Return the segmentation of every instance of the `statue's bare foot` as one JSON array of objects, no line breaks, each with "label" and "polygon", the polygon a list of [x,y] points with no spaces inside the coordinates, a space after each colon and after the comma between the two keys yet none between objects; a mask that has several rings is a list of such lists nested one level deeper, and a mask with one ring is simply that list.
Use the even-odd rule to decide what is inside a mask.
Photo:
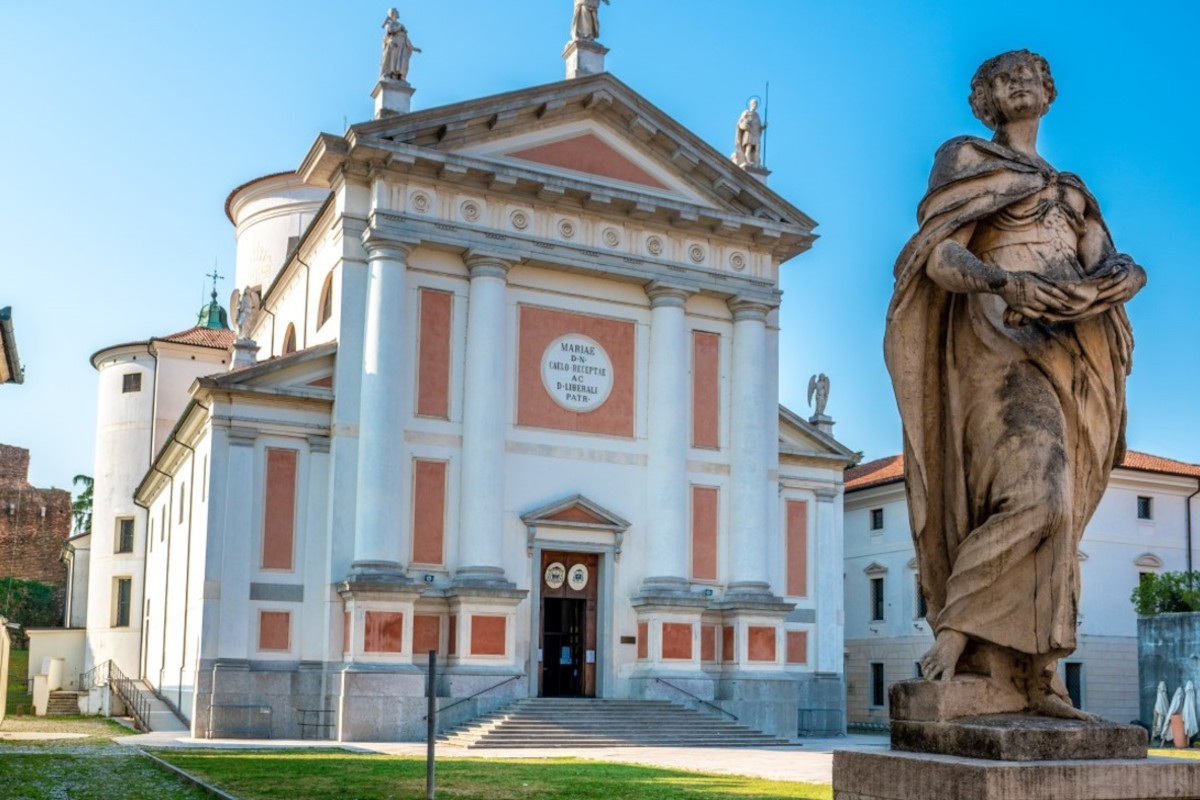
[{"label": "statue's bare foot", "polygon": [[1030,698],[1029,709],[1040,715],[1064,719],[1095,720],[1097,717],[1077,709],[1068,702],[1052,692],[1037,693]]},{"label": "statue's bare foot", "polygon": [[947,629],[938,633],[934,645],[920,660],[921,673],[924,678],[930,680],[942,679],[949,680],[954,677],[958,662],[964,651],[968,640],[966,635],[957,631]]}]

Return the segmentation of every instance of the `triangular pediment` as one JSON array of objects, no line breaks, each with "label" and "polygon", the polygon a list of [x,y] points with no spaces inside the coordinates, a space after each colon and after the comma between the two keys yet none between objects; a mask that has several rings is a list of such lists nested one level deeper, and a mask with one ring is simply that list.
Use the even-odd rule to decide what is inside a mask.
[{"label": "triangular pediment", "polygon": [[821,458],[835,458],[849,463],[856,457],[854,453],[830,435],[820,430],[813,424],[803,419],[787,408],[779,405],[779,446],[781,455],[806,456]]},{"label": "triangular pediment", "polygon": [[206,388],[251,391],[284,395],[297,395],[323,398],[332,397],[334,386],[333,377],[337,346],[335,341],[285,355],[264,360],[249,366],[200,378],[198,383]]},{"label": "triangular pediment", "polygon": [[597,529],[600,528],[621,531],[628,529],[630,523],[580,494],[576,494],[528,512],[521,517],[528,527],[540,525]]},{"label": "triangular pediment", "polygon": [[[785,260],[810,247],[815,222],[745,170],[608,73],[604,73],[355,124],[344,135],[322,134],[297,171],[308,185],[328,186],[347,161],[361,162],[365,168],[384,167],[388,172],[489,190],[611,211],[638,219],[658,219],[698,229],[740,231]],[[730,129],[738,113],[730,111]]]}]

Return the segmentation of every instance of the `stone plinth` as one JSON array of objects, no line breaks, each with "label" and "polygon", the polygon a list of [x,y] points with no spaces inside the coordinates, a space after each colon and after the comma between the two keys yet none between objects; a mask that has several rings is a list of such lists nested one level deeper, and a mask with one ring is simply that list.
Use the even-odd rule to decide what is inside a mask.
[{"label": "stone plinth", "polygon": [[1200,770],[1194,762],[1181,759],[1154,758],[1135,760],[1006,762],[926,754],[835,751],[833,762],[833,800],[1177,800],[1200,797]]},{"label": "stone plinth", "polygon": [[375,102],[375,119],[401,114],[408,113],[411,107],[411,99],[415,89],[406,81],[385,78],[380,80],[372,92],[372,97]]},{"label": "stone plinth", "polygon": [[1027,704],[1027,696],[1014,688],[996,684],[983,677],[961,675],[950,681],[930,681],[922,679],[897,682],[889,689],[889,715],[891,720],[938,722],[969,716],[978,716],[986,714],[1003,714],[1023,711]]},{"label": "stone plinth", "polygon": [[961,756],[1006,761],[1033,761],[1059,759],[1091,760],[1104,759],[1142,759],[1146,757],[1147,735],[1144,729],[1131,725],[1121,725],[1098,720],[1065,720],[1022,714],[1003,714],[962,718],[947,722],[928,722],[893,720],[891,724],[891,745],[894,750]]},{"label": "stone plinth", "polygon": [[595,41],[570,41],[566,46],[562,56],[566,64],[566,78],[571,79],[604,72],[604,56],[609,50]]}]

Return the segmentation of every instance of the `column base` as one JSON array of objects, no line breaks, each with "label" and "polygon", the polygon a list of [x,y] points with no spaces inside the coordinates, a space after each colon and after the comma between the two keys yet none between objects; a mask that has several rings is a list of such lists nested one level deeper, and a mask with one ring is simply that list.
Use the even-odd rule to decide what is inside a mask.
[{"label": "column base", "polygon": [[351,585],[377,585],[385,589],[390,586],[408,586],[414,584],[413,580],[407,575],[402,565],[396,562],[384,561],[356,561],[351,564],[350,572],[343,583]]},{"label": "column base", "polygon": [[505,578],[504,570],[499,567],[467,566],[456,571],[451,585],[455,588],[490,589],[510,590],[515,588],[515,584]]},{"label": "column base", "polygon": [[650,598],[666,600],[682,598],[688,600],[698,600],[701,604],[706,603],[706,599],[692,592],[690,582],[683,578],[667,576],[652,576],[644,579],[635,598]]},{"label": "column base", "polygon": [[783,602],[780,598],[772,593],[770,585],[766,582],[746,581],[736,581],[728,584],[721,603],[761,603],[778,604]]}]

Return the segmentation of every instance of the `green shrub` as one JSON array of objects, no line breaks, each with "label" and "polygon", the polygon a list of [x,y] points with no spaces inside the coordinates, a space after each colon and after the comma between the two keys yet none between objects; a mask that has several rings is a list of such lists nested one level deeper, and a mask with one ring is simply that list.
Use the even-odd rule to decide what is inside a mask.
[{"label": "green shrub", "polygon": [[8,577],[0,579],[0,617],[6,617],[9,622],[18,623],[21,627],[21,634],[14,634],[14,646],[23,647],[25,643],[23,631],[27,628],[56,627],[60,625],[62,613],[63,590],[58,587],[36,581]]},{"label": "green shrub", "polygon": [[1163,613],[1200,611],[1200,572],[1170,572],[1159,574],[1144,573],[1139,584],[1134,590],[1131,596],[1137,615],[1148,616]]}]

